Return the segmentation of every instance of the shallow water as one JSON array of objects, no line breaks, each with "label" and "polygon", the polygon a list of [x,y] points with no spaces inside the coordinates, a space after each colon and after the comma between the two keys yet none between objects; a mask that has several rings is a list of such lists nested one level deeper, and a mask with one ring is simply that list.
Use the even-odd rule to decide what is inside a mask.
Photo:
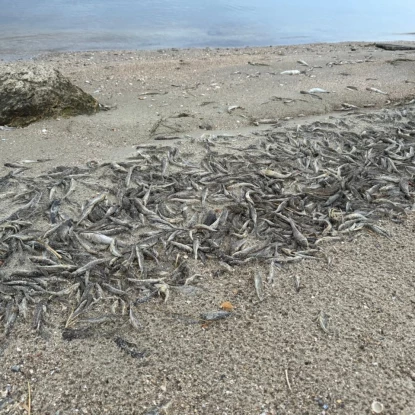
[{"label": "shallow water", "polygon": [[0,0],[0,58],[4,59],[35,55],[39,52],[114,49],[153,49],[171,47],[220,47],[257,46],[322,42],[394,40],[415,40],[415,7],[412,0],[349,0],[344,2],[329,0],[298,0],[294,1],[272,0],[73,0]]}]

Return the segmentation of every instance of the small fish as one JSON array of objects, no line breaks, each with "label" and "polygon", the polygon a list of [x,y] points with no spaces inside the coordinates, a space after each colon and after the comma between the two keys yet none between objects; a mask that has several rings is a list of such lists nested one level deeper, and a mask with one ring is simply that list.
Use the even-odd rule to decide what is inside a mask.
[{"label": "small fish", "polygon": [[273,178],[278,179],[285,179],[290,177],[294,174],[292,173],[283,174],[277,171],[268,169],[264,169],[259,171],[262,175]]},{"label": "small fish", "polygon": [[249,60],[248,64],[252,66],[271,66],[268,64],[264,63],[250,62]]},{"label": "small fish", "polygon": [[298,293],[300,291],[301,287],[301,281],[300,276],[296,275],[294,278],[294,282],[296,291]]},{"label": "small fish", "polygon": [[286,217],[280,213],[276,213],[276,215],[288,223],[289,223],[292,229],[293,237],[294,239],[301,247],[308,248],[308,242],[307,238],[303,235],[301,233],[296,226],[294,222],[291,218]]},{"label": "small fish", "polygon": [[198,250],[200,245],[200,241],[199,238],[195,238],[193,241],[193,247],[194,259],[197,260],[198,254]]},{"label": "small fish", "polygon": [[41,330],[43,322],[43,315],[46,309],[46,304],[42,301],[41,301],[36,305],[34,314],[32,327],[38,332]]},{"label": "small fish", "polygon": [[4,318],[4,324],[5,330],[4,329],[5,336],[9,334],[17,318],[19,310],[18,306],[15,305],[13,301],[9,301],[6,307],[6,312]]},{"label": "small fish", "polygon": [[103,286],[111,293],[116,295],[125,296],[127,295],[127,292],[114,287],[109,284],[105,283],[102,283]]},{"label": "small fish", "polygon": [[270,266],[267,281],[270,285],[271,284],[274,282],[275,276],[275,264],[273,259],[270,264]]},{"label": "small fish", "polygon": [[105,263],[110,261],[110,259],[106,258],[102,258],[104,259],[96,259],[91,261],[85,265],[72,272],[72,276],[76,277],[77,276],[81,275],[90,269],[97,265]]},{"label": "small fish", "polygon": [[309,94],[326,93],[330,93],[330,91],[325,90],[321,88],[313,88],[308,91]]},{"label": "small fish", "polygon": [[329,333],[328,326],[328,321],[329,317],[322,311],[321,311],[318,317],[318,320],[320,328],[322,329],[324,333]]},{"label": "small fish", "polygon": [[142,325],[141,324],[135,315],[134,315],[132,307],[133,307],[132,304],[130,304],[129,309],[129,317],[131,325],[137,330],[139,331],[142,329]]},{"label": "small fish", "polygon": [[77,223],[77,226],[90,214],[95,206],[99,203],[107,198],[108,193],[106,192],[101,194],[89,201],[87,205],[84,209],[80,218]]},{"label": "small fish", "polygon": [[109,236],[98,233],[88,232],[81,232],[79,235],[91,242],[95,243],[96,244],[111,245],[111,244],[114,240],[114,238],[109,237]]},{"label": "small fish", "polygon": [[371,87],[367,87],[366,90],[374,92],[385,95],[388,95],[388,93],[382,91],[376,88]]},{"label": "small fish", "polygon": [[193,253],[193,251],[192,247],[186,245],[175,241],[171,241],[170,244],[176,247],[181,250],[189,253]]},{"label": "small fish", "polygon": [[263,279],[261,274],[259,271],[255,271],[254,278],[254,283],[257,296],[260,302],[264,300],[264,294]]},{"label": "small fish", "polygon": [[75,190],[76,188],[76,183],[75,179],[71,178],[70,185],[68,190],[66,194],[62,197],[62,201],[69,197]]},{"label": "small fish", "polygon": [[57,200],[53,200],[50,207],[50,220],[51,224],[55,224],[56,223],[56,219],[58,214],[61,202],[58,198]]},{"label": "small fish", "polygon": [[287,70],[280,73],[282,75],[298,75],[302,72],[298,70]]},{"label": "small fish", "polygon": [[300,93],[302,94],[309,95],[315,98],[322,100],[322,98],[318,95],[314,93],[311,93],[307,91],[301,90]]},{"label": "small fish", "polygon": [[110,244],[109,249],[112,255],[114,255],[116,257],[122,257],[122,255],[117,249],[116,245],[116,241],[117,240],[113,239]]},{"label": "small fish", "polygon": [[244,109],[241,106],[237,105],[231,105],[233,106],[229,106],[227,109],[227,111],[229,114],[233,111],[237,109]]},{"label": "small fish", "polygon": [[232,313],[231,312],[220,310],[222,311],[212,311],[204,313],[201,313],[200,316],[201,320],[206,321],[214,321],[224,319],[229,317]]},{"label": "small fish", "polygon": [[132,174],[134,170],[134,169],[138,166],[134,165],[129,168],[125,181],[125,187],[128,189],[130,185]]}]

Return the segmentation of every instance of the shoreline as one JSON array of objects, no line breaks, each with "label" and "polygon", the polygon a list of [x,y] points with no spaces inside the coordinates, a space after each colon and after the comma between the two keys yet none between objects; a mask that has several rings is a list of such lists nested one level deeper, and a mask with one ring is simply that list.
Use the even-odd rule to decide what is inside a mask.
[{"label": "shoreline", "polygon": [[[120,149],[153,140],[154,134],[199,135],[225,130],[237,130],[251,127],[254,120],[277,119],[282,123],[287,119],[324,115],[344,109],[344,103],[356,106],[355,110],[386,107],[397,102],[407,102],[415,96],[415,78],[411,69],[415,58],[415,51],[385,51],[365,43],[339,43],[257,48],[169,50],[125,52],[84,52],[46,55],[33,63],[54,67],[59,70],[75,84],[91,94],[100,102],[114,109],[89,117],[84,116],[67,119],[41,121],[26,128],[0,133],[0,165],[21,158],[46,158],[59,159],[59,163],[86,162],[92,158],[99,162],[110,159],[114,149]],[[300,92],[319,87],[330,92],[325,94],[304,95]],[[287,70],[301,70],[301,75],[280,75]],[[25,65],[25,62],[2,63],[0,67]],[[152,131],[160,120],[165,125]],[[375,93],[374,89],[388,94]],[[300,60],[310,65],[299,64]]]},{"label": "shoreline", "polygon": [[[49,50],[38,50],[31,52],[25,51],[18,53],[10,48],[6,48],[0,49],[0,62],[28,61],[29,60],[42,59],[50,55],[58,54],[59,55],[79,53],[90,53],[109,52],[107,53],[120,52],[126,53],[133,52],[154,52],[160,50],[178,50],[182,51],[189,50],[202,50],[206,49],[217,50],[222,50],[245,49],[254,48],[259,49],[271,47],[284,47],[326,44],[368,44],[383,43],[406,44],[412,44],[415,42],[414,38],[415,33],[401,33],[399,35],[404,37],[398,38],[392,34],[386,37],[380,37],[373,39],[363,40],[358,38],[354,39],[312,41],[308,38],[302,42],[296,43],[301,39],[296,37],[287,37],[285,42],[266,43],[255,45],[254,43],[248,44],[240,44],[226,45],[222,44],[212,45],[194,45],[180,46],[163,44],[151,45],[148,46],[144,45],[136,47],[105,47],[97,48],[85,46],[81,49],[72,50],[68,47],[64,50],[58,50],[58,48],[52,48]],[[0,43],[9,40],[15,40],[19,38],[27,38],[30,40],[31,36],[13,36],[10,38],[0,38]]]}]

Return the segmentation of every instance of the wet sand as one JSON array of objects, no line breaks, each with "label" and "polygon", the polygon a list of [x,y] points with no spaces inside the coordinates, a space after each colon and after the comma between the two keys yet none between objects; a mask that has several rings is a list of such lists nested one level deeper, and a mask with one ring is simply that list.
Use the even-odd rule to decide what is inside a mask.
[{"label": "wet sand", "polygon": [[[138,52],[102,52],[49,55],[34,62],[56,68],[87,92],[114,109],[94,116],[44,121],[13,132],[0,132],[0,164],[20,159],[51,158],[51,163],[44,166],[116,159],[129,153],[133,145],[147,141],[158,134],[199,136],[203,134],[229,130],[242,131],[252,127],[253,121],[263,119],[277,119],[283,124],[287,118],[301,119],[317,115],[326,115],[341,108],[346,103],[363,108],[382,108],[394,103],[411,99],[415,96],[414,51],[387,51],[376,48],[371,44],[325,44],[262,48],[142,51]],[[299,93],[312,88],[321,88],[331,93],[319,94],[322,99]],[[306,73],[298,75],[279,75],[285,70],[298,70]],[[376,88],[388,95],[370,91],[365,88]],[[305,61],[309,66],[298,64],[299,59]],[[232,106],[241,107],[229,111]],[[212,128],[205,131],[199,127]],[[347,89],[348,85],[357,89]]]},{"label": "wet sand", "polygon": [[[168,414],[272,414],[371,413],[371,402],[378,401],[385,405],[384,413],[409,415],[415,413],[414,307],[415,303],[413,234],[415,222],[410,214],[403,224],[382,223],[393,234],[390,239],[363,233],[349,241],[323,248],[334,259],[330,267],[323,261],[312,261],[284,267],[277,272],[275,283],[266,286],[267,299],[258,305],[252,281],[255,265],[227,273],[217,272],[220,265],[210,262],[201,271],[205,277],[195,293],[176,292],[166,304],[160,301],[143,304],[140,315],[144,328],[139,333],[126,324],[108,323],[90,339],[62,340],[62,315],[67,312],[64,304],[49,311],[47,341],[29,328],[30,324],[20,322],[0,345],[2,357],[0,411],[24,414],[31,385],[31,414],[72,414],[79,413],[140,414],[152,407],[169,403]],[[281,127],[318,119],[328,121],[345,113],[346,104],[358,107],[357,112],[411,102],[415,94],[414,53],[385,51],[363,43],[259,48],[76,53],[44,56],[35,63],[54,66],[79,86],[113,109],[93,116],[43,121],[23,129],[0,132],[0,163],[42,158],[52,159],[34,166],[28,175],[60,165],[83,165],[90,161],[122,160],[135,153],[133,146],[140,143],[155,143],[154,138],[167,135],[179,136],[181,144],[197,158],[200,148],[192,145],[192,138],[220,132],[247,135],[254,141],[254,133],[268,127],[261,120],[277,120]],[[208,326],[189,324],[174,317],[218,307],[226,299],[234,304],[235,311],[231,319]],[[133,357],[118,348],[113,339],[120,335],[148,354],[142,359]],[[317,321],[322,310],[330,317],[330,333],[323,332]],[[300,92],[319,87],[330,92],[314,96]],[[303,288],[296,293],[294,282],[296,276],[301,277]],[[285,70],[306,71],[298,75],[280,75]],[[20,365],[18,373],[11,370],[13,365]],[[15,402],[4,403],[9,395]],[[1,167],[1,176],[10,170]],[[384,94],[366,88],[375,88]]]}]

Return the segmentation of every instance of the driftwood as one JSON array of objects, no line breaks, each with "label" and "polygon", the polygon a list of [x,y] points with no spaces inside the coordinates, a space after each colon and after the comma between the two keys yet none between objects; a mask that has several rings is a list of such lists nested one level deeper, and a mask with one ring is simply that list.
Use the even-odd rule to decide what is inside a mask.
[{"label": "driftwood", "polygon": [[415,46],[406,45],[402,45],[385,43],[375,43],[375,46],[382,49],[387,50],[393,51],[400,50],[415,50]]}]

